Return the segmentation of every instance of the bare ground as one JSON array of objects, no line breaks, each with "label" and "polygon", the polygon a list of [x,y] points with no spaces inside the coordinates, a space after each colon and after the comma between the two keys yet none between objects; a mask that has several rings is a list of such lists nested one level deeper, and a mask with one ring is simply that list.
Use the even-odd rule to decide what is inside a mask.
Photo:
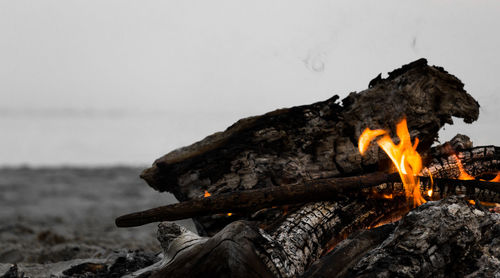
[{"label": "bare ground", "polygon": [[[127,213],[176,202],[175,198],[170,194],[161,194],[148,187],[139,177],[142,168],[118,167],[108,168],[60,168],[34,169],[28,168],[0,169],[0,271],[14,263],[18,264],[20,269],[28,273],[30,269],[37,269],[45,265],[80,259],[104,259],[119,251],[141,250],[155,254],[161,250],[156,238],[156,225],[152,224],[137,228],[121,229],[115,227],[114,222],[115,217]],[[182,221],[183,225],[193,230],[192,222]]]}]

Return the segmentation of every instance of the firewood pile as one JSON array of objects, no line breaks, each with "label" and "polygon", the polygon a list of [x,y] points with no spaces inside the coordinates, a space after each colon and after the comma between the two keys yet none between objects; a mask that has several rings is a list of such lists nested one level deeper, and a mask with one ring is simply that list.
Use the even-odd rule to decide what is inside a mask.
[{"label": "firewood pile", "polygon": [[[474,147],[466,135],[458,135],[450,141],[432,148],[438,137],[438,131],[455,117],[471,123],[479,117],[479,104],[464,89],[461,81],[440,67],[428,65],[426,59],[420,59],[389,73],[387,78],[375,78],[364,91],[350,94],[340,102],[338,96],[313,104],[277,110],[263,115],[240,120],[224,131],[211,135],[192,145],[175,150],[156,160],[141,176],[154,190],[172,192],[180,203],[117,217],[116,224],[121,227],[130,227],[158,221],[158,239],[163,250],[163,260],[129,274],[125,277],[493,277],[500,276],[500,216],[497,212],[500,201],[500,147],[490,146]],[[192,217],[197,229],[197,234],[171,221]]]},{"label": "firewood pile", "polygon": [[[155,161],[141,176],[152,188],[173,193],[181,203],[119,217],[116,225],[125,227],[192,217],[198,231],[197,235],[172,222],[159,223],[158,237],[165,255],[161,262],[135,273],[135,277],[449,277],[491,277],[500,274],[499,249],[500,224],[496,204],[500,202],[500,148],[493,146],[474,147],[467,136],[458,135],[449,142],[433,147],[441,127],[456,117],[470,124],[479,117],[479,105],[463,88],[463,83],[442,68],[428,65],[424,58],[388,73],[387,79],[377,78],[369,82],[369,88],[359,93],[352,93],[340,102],[338,96],[314,104],[277,110],[263,115],[240,120],[223,132],[216,133],[194,144],[171,152]],[[410,147],[397,158],[390,153],[406,144]],[[380,136],[391,139],[393,149],[388,151]],[[405,155],[417,155],[417,162],[403,162]],[[376,133],[368,139],[360,139],[366,132]]]}]

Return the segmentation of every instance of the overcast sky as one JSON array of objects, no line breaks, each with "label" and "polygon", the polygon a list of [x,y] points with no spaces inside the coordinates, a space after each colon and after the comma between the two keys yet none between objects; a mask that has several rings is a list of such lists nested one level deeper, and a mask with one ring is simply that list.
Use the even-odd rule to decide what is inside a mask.
[{"label": "overcast sky", "polygon": [[264,113],[278,108],[306,104],[326,99],[337,93],[343,98],[348,92],[364,90],[371,79],[381,72],[385,73],[421,57],[427,58],[430,64],[442,66],[463,81],[468,92],[479,101],[481,108],[479,121],[472,125],[459,124],[441,134],[446,140],[458,131],[470,135],[477,144],[499,144],[500,133],[498,121],[500,51],[500,1],[460,1],[456,0],[414,1],[233,1],[101,1],[46,1],[0,0],[0,165],[32,164],[37,165],[82,164],[86,165],[121,163],[125,164],[150,163],[159,156],[177,147],[194,142],[215,131],[222,130],[239,118]]}]

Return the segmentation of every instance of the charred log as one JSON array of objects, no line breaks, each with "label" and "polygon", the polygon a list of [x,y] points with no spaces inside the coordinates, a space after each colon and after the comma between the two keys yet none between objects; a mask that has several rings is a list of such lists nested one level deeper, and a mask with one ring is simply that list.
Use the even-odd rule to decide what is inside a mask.
[{"label": "charred log", "polygon": [[[495,277],[500,275],[500,240],[500,214],[492,213],[470,204],[464,200],[456,197],[451,197],[438,202],[429,202],[412,211],[400,222],[392,235],[376,248],[366,254],[344,277],[451,277]],[[335,272],[330,274],[336,276]]]},{"label": "charred log", "polygon": [[394,211],[407,211],[407,205],[402,198],[379,200],[372,200],[345,198],[336,202],[321,202],[308,204],[287,217],[279,226],[260,231],[266,241],[262,243],[265,251],[260,253],[267,266],[272,270],[276,277],[295,277],[302,274],[310,265],[351,233],[355,231],[369,227],[378,222],[380,218]]},{"label": "charred log", "polygon": [[[462,82],[439,67],[428,66],[425,59],[421,59],[390,73],[388,78],[380,80],[370,88],[358,94],[352,93],[339,104],[337,96],[325,101],[314,104],[278,110],[264,115],[240,120],[224,132],[215,134],[195,144],[172,152],[157,160],[152,167],[143,172],[142,176],[155,190],[172,192],[181,201],[197,198],[206,190],[213,195],[229,192],[300,183],[315,179],[352,175],[376,170],[378,163],[383,157],[376,147],[371,148],[367,156],[362,158],[356,150],[357,140],[364,127],[379,128],[393,127],[403,116],[407,117],[412,136],[419,136],[421,150],[427,150],[436,138],[438,130],[446,123],[451,123],[451,116],[464,118],[465,122],[471,122],[478,118],[479,105],[463,88]],[[214,234],[230,220],[204,217],[195,219],[201,234]],[[249,218],[243,213],[240,218]]]},{"label": "charred log", "polygon": [[348,239],[343,241],[331,252],[313,264],[302,277],[314,277],[318,278],[337,277],[342,277],[369,251],[380,245],[394,231],[396,224],[392,223],[376,228],[362,231],[358,233],[351,234]]}]

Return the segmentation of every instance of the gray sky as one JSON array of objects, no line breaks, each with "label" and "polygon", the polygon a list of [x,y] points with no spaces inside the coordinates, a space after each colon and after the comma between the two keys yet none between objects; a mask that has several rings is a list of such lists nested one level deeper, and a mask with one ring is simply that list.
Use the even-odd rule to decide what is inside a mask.
[{"label": "gray sky", "polygon": [[421,57],[427,58],[430,64],[441,66],[464,81],[467,90],[481,103],[480,120],[472,125],[459,124],[442,132],[443,140],[458,132],[467,133],[478,144],[497,144],[500,133],[497,122],[500,85],[498,78],[500,63],[500,1],[461,1],[457,0],[411,1],[403,0],[381,1],[166,1],[94,1],[0,0],[0,127],[3,134],[0,138],[0,165],[16,165],[25,163],[37,165],[81,164],[148,163],[174,148],[194,142],[213,132],[223,129],[240,118],[263,113],[279,108],[316,102],[337,94],[344,98],[348,92],[364,90],[372,78]]}]

